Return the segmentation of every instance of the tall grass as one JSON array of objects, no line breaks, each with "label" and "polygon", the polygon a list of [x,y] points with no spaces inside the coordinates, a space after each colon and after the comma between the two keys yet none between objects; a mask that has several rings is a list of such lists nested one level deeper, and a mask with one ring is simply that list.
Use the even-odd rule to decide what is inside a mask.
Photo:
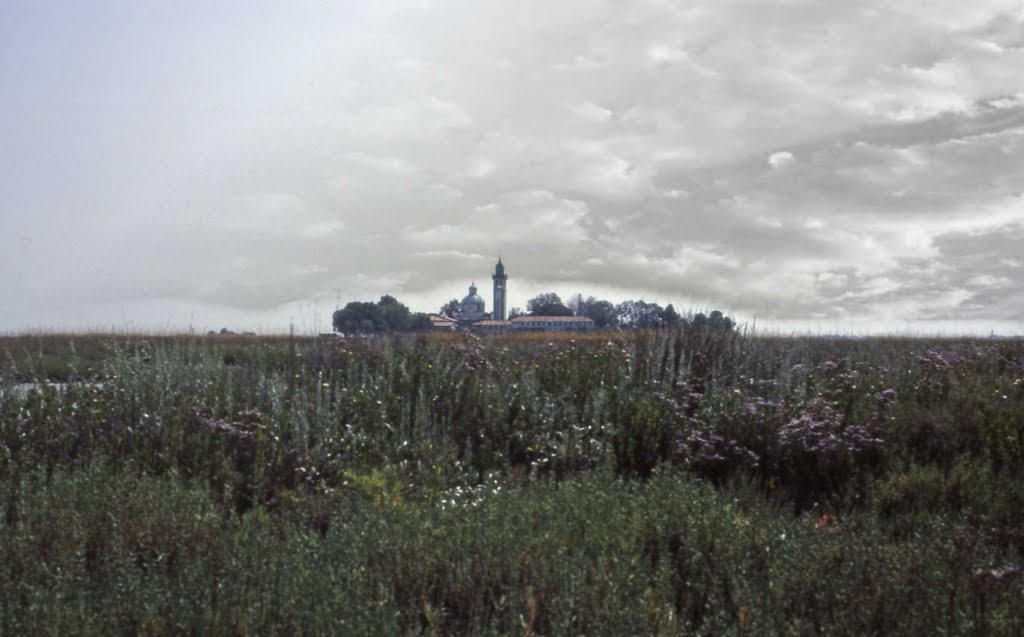
[{"label": "tall grass", "polygon": [[696,330],[646,333],[332,340],[137,338],[92,343],[86,368],[77,343],[60,357],[67,383],[53,384],[38,350],[12,340],[0,380],[0,594],[3,634],[52,632],[446,634],[879,634],[1020,634],[1024,522],[1024,344],[1018,341],[879,339],[788,339]]}]

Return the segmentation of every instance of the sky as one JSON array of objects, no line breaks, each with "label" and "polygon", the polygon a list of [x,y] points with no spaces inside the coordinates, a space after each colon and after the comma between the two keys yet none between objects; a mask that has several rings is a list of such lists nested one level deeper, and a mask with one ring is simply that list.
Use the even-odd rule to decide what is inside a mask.
[{"label": "sky", "polygon": [[4,0],[0,19],[0,332],[81,329],[153,330],[328,331],[337,305],[391,294],[417,311],[434,311],[476,281],[490,308],[490,274],[499,255],[507,267],[510,307],[543,292],[672,303],[681,311],[717,308],[762,331],[1024,334],[1024,0],[694,0],[360,0],[224,1]]}]

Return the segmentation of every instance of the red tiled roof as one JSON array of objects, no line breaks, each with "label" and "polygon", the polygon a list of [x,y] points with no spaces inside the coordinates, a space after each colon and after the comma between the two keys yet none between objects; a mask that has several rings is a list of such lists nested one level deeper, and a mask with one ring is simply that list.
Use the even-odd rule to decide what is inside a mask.
[{"label": "red tiled roof", "polygon": [[501,320],[492,320],[489,319],[477,321],[472,324],[475,326],[507,326],[511,325],[511,321]]}]

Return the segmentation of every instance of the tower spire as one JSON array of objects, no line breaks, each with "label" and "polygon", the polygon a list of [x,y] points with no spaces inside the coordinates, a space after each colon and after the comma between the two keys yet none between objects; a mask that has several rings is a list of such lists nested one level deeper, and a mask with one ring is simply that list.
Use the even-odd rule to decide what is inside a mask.
[{"label": "tower spire", "polygon": [[506,311],[507,287],[507,277],[500,255],[492,277],[493,283],[493,305],[492,318],[495,320],[504,320]]}]

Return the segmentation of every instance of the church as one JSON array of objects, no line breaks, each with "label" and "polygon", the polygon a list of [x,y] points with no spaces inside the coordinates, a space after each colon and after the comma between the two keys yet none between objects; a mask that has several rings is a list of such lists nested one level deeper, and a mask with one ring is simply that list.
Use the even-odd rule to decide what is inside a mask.
[{"label": "church", "polygon": [[506,313],[506,303],[507,276],[500,256],[492,277],[493,283],[493,310],[489,315],[486,311],[485,301],[479,294],[475,282],[470,285],[468,294],[460,302],[459,309],[454,318],[461,325],[469,325],[483,320],[504,321]]},{"label": "church", "polygon": [[573,316],[521,316],[506,320],[507,284],[508,277],[500,256],[493,272],[492,311],[487,313],[485,300],[478,293],[478,289],[474,282],[469,287],[468,293],[461,301],[454,317],[430,316],[435,330],[440,331],[465,330],[488,334],[527,330],[542,331],[590,330],[594,328],[594,323],[590,318]]}]

